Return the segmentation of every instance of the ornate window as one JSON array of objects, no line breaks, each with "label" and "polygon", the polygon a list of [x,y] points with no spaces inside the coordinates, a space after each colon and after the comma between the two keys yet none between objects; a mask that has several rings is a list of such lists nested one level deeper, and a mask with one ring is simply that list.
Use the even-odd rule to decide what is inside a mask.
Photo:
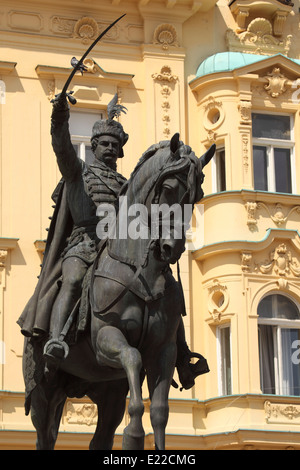
[{"label": "ornate window", "polygon": [[294,160],[294,147],[292,118],[288,115],[274,115],[270,114],[252,113],[253,158],[254,180],[254,189],[256,190],[285,193],[296,193],[295,182],[293,177]]},{"label": "ornate window", "polygon": [[232,378],[231,355],[231,330],[230,325],[224,324],[217,328],[217,351],[219,370],[218,378],[219,390],[219,396],[232,395]]},{"label": "ornate window", "polygon": [[262,392],[267,394],[290,395],[295,395],[300,396],[300,353],[300,319],[299,310],[295,303],[285,296],[278,294],[273,294],[263,298],[258,307],[258,324],[260,363],[260,376]]},{"label": "ornate window", "polygon": [[72,110],[70,117],[70,122],[69,122],[71,138],[73,145],[79,158],[80,158],[88,163],[92,163],[94,159],[93,153],[91,149],[90,140],[91,136],[92,128],[95,122],[100,119],[104,118],[104,114],[98,110],[96,112],[85,110]]}]

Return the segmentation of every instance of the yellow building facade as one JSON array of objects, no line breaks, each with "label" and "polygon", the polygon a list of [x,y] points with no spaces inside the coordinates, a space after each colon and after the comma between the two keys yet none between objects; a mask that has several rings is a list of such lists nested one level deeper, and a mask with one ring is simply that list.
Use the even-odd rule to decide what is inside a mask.
[{"label": "yellow building facade", "polygon": [[[167,448],[205,450],[232,449],[300,449],[300,387],[299,352],[300,345],[300,109],[300,21],[298,1],[257,0],[156,0],[53,1],[39,0],[9,2],[3,0],[0,18],[1,53],[0,58],[0,208],[0,449],[33,449],[35,444],[35,432],[30,419],[24,415],[24,388],[22,372],[23,338],[16,322],[35,287],[52,210],[51,195],[60,177],[50,139],[51,100],[62,88],[70,72],[70,61],[73,56],[80,58],[96,36],[121,14],[127,14],[92,51],[85,61],[87,73],[75,75],[71,87],[78,102],[71,110],[70,131],[79,157],[88,161],[90,154],[89,140],[92,124],[106,113],[107,105],[116,92],[128,112],[119,119],[130,137],[117,170],[127,178],[142,154],[151,144],[171,137],[175,132],[200,155],[214,142],[217,146],[216,155],[205,172],[204,198],[196,208],[187,242],[187,249],[180,262],[187,309],[185,324],[187,339],[191,349],[202,353],[209,361],[210,373],[199,377],[191,390],[181,392],[173,387],[170,392],[170,414],[167,430]],[[57,442],[58,449],[87,449],[97,422],[96,406],[84,399],[67,399]],[[146,449],[154,449],[149,414],[150,401],[144,388]],[[122,430],[129,418],[126,413],[115,439],[115,449],[121,448]]]}]

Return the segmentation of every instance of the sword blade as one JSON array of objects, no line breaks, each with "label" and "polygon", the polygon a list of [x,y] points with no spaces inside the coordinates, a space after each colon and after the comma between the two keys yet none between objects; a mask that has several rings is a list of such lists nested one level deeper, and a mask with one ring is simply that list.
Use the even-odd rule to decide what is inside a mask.
[{"label": "sword blade", "polygon": [[121,16],[108,26],[95,40],[90,46],[80,59],[77,64],[72,71],[65,84],[61,93],[61,95],[66,94],[67,90],[72,79],[75,74],[79,69],[80,65],[84,62],[83,61],[93,48],[108,31],[119,21],[127,14],[124,14]]}]

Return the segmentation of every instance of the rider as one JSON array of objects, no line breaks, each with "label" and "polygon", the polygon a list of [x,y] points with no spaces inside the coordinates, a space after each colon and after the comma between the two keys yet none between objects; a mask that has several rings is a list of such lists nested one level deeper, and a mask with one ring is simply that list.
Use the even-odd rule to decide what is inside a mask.
[{"label": "rider", "polygon": [[[62,269],[61,286],[52,309],[50,324],[50,339],[45,347],[44,354],[48,368],[56,368],[60,361],[66,357],[65,342],[58,340],[70,313],[81,296],[83,280],[88,268],[95,259],[99,240],[96,233],[96,226],[99,220],[96,215],[97,207],[102,203],[115,203],[120,190],[126,179],[116,171],[117,159],[124,156],[123,147],[128,140],[128,136],[119,122],[112,118],[118,114],[117,106],[107,106],[112,111],[107,120],[100,120],[95,123],[92,130],[91,144],[95,159],[93,163],[89,165],[78,159],[71,141],[68,124],[69,116],[69,108],[66,100],[59,96],[54,100],[51,127],[52,143],[59,167],[65,182],[69,209],[73,223],[73,228],[66,247],[62,255]],[[201,356],[197,364],[191,364],[190,360],[192,356],[185,341],[183,322],[182,321],[178,332],[178,358],[176,366],[182,386],[187,389],[193,386],[195,377],[207,371],[206,360]],[[113,102],[116,104],[116,95]],[[119,111],[125,108],[120,107]]]},{"label": "rider", "polygon": [[66,354],[63,342],[58,340],[60,334],[70,313],[81,295],[82,289],[82,282],[89,266],[94,262],[97,253],[96,249],[99,241],[96,232],[96,226],[99,220],[95,213],[100,203],[115,203],[120,189],[126,180],[123,176],[116,172],[117,159],[123,157],[123,147],[128,140],[128,136],[119,122],[113,120],[113,116],[109,116],[109,119],[97,121],[93,126],[91,144],[95,157],[94,163],[87,165],[78,158],[71,142],[68,123],[69,115],[69,108],[66,100],[58,96],[54,101],[51,126],[52,144],[56,155],[59,168],[65,181],[68,203],[73,222],[73,229],[67,245],[63,253],[62,270],[62,282],[60,290],[53,306],[50,324],[50,338],[58,341],[49,341],[45,347],[45,356],[49,362],[55,363],[57,359],[63,358]]}]

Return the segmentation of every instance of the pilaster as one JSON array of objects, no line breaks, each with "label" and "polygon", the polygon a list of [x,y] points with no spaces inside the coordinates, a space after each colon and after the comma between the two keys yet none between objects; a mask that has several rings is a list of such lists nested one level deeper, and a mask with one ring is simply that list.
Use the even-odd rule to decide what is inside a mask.
[{"label": "pilaster", "polygon": [[4,326],[4,295],[6,288],[6,284],[7,274],[10,268],[11,261],[10,260],[10,253],[17,245],[18,239],[12,238],[2,238],[1,236],[0,241],[0,372],[0,389],[3,389],[3,385],[4,368],[6,356]]}]

